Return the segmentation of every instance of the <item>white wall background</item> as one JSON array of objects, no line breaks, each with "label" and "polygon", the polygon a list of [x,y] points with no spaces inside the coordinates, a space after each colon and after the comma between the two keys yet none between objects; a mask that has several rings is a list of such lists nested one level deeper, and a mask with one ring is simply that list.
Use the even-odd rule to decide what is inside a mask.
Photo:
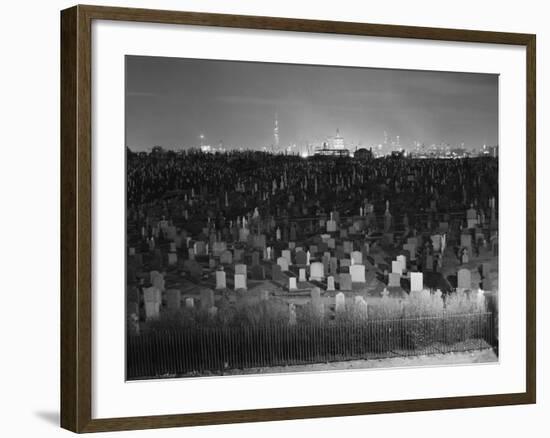
[{"label": "white wall background", "polygon": [[[59,63],[59,10],[74,5],[71,1],[55,0],[44,2],[34,0],[25,2],[3,2],[0,20],[0,113],[0,271],[2,300],[0,310],[0,433],[4,436],[36,436],[45,437],[70,435],[58,427],[59,381]],[[278,0],[274,2],[206,0],[158,1],[112,0],[95,4],[321,19],[537,33],[538,118],[538,280],[538,404],[534,406],[505,407],[251,424],[106,434],[110,436],[170,436],[207,437],[297,436],[307,434],[323,437],[350,435],[361,436],[453,437],[478,436],[515,437],[525,435],[536,437],[546,436],[550,403],[548,396],[550,389],[543,371],[548,361],[548,349],[541,348],[550,326],[544,319],[546,304],[544,289],[549,284],[542,276],[548,260],[542,249],[550,243],[550,234],[542,224],[550,218],[548,201],[543,200],[549,178],[542,174],[550,156],[542,148],[548,133],[543,121],[549,118],[550,91],[544,80],[550,75],[548,56],[550,42],[549,13],[544,2],[529,0],[518,2],[465,0],[457,2],[390,0],[372,3],[343,0],[323,3],[303,0]]]}]

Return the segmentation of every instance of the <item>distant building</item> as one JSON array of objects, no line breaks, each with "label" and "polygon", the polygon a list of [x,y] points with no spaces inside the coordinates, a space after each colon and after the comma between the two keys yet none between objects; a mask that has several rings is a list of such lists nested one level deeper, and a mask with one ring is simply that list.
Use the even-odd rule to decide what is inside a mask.
[{"label": "distant building", "polygon": [[339,128],[338,130],[337,128],[335,137],[332,138],[330,142],[331,144],[331,148],[334,149],[345,149],[345,146],[343,137],[342,137],[339,132]]},{"label": "distant building", "polygon": [[319,156],[325,156],[346,157],[350,155],[350,151],[345,147],[344,138],[340,134],[337,128],[335,136],[330,138],[325,142],[323,144],[322,148],[316,150],[314,155]]},{"label": "distant building", "polygon": [[367,160],[371,160],[373,157],[372,147],[371,149],[362,148],[357,150],[356,150],[354,154],[354,158],[367,161]]}]

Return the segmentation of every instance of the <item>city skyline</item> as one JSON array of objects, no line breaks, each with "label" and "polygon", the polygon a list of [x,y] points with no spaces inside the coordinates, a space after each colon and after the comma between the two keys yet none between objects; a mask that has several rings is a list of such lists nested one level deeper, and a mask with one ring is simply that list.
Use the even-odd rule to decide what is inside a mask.
[{"label": "city skyline", "polygon": [[[388,136],[390,142],[398,136],[400,146],[410,150],[416,142],[427,144],[446,144],[469,149],[498,144],[498,76],[488,74],[398,70],[364,68],[150,57],[126,56],[126,145],[135,151],[146,151],[157,145],[170,149],[185,149],[205,144],[256,149],[274,147],[278,141],[280,149],[292,144],[300,146],[319,145],[339,129],[348,147],[377,147]],[[277,135],[274,139],[275,121],[277,121]]]}]

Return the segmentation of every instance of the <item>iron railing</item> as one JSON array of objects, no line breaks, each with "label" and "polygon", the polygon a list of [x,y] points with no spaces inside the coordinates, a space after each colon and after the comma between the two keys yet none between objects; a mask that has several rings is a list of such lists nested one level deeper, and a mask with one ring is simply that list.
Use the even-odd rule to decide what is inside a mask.
[{"label": "iron railing", "polygon": [[234,327],[195,327],[176,330],[151,331],[137,335],[129,335],[127,341],[127,380],[150,378],[222,374],[231,370],[364,359],[374,359],[481,350],[493,346],[495,338],[492,312],[482,313],[376,320],[357,320],[333,321],[329,323],[285,325],[280,324]]}]

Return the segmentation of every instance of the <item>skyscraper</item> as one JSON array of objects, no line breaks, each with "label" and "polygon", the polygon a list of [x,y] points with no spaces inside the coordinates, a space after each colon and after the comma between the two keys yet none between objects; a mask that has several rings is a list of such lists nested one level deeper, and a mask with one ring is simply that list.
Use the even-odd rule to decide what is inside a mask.
[{"label": "skyscraper", "polygon": [[275,118],[273,134],[274,136],[274,147],[277,148],[279,147],[279,135],[278,116],[276,112],[275,114]]}]

